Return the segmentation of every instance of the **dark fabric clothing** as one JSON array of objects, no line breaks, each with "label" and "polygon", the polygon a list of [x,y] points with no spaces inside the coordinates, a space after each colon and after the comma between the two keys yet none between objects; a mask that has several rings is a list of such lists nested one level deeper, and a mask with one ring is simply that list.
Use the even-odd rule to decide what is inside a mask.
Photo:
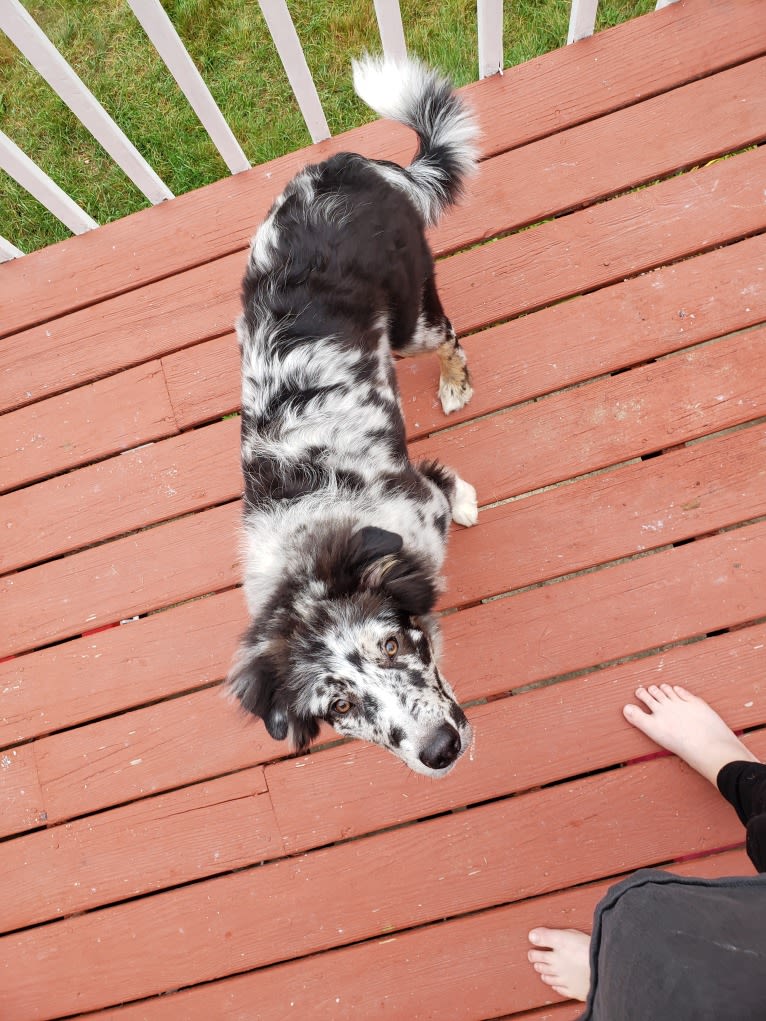
[{"label": "dark fabric clothing", "polygon": [[591,984],[589,997],[579,1021],[766,1021],[766,875],[709,880],[682,877],[656,870],[642,870],[610,889],[597,908],[590,948]]},{"label": "dark fabric clothing", "polygon": [[757,871],[762,873],[766,872],[766,765],[743,761],[736,761],[727,764],[718,772],[717,783],[718,789],[725,799],[733,806],[746,830],[746,850]]},{"label": "dark fabric clothing", "polygon": [[718,790],[733,807],[746,829],[746,848],[751,861],[761,875],[710,880],[682,877],[652,869],[642,870],[610,889],[596,909],[590,947],[591,989],[581,1021],[766,1021],[766,765],[737,760],[722,767],[717,778]]}]

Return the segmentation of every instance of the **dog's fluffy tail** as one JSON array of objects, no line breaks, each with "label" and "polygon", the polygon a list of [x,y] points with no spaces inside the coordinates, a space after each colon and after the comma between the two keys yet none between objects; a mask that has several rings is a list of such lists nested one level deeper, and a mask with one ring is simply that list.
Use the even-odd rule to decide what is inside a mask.
[{"label": "dog's fluffy tail", "polygon": [[414,58],[396,61],[366,56],[353,63],[354,88],[360,98],[380,116],[395,120],[413,129],[419,137],[420,147],[413,162],[401,173],[392,169],[391,182],[406,189],[428,225],[436,223],[445,208],[456,201],[462,190],[466,176],[475,171],[476,151],[474,145],[478,132],[474,119],[447,79]]}]

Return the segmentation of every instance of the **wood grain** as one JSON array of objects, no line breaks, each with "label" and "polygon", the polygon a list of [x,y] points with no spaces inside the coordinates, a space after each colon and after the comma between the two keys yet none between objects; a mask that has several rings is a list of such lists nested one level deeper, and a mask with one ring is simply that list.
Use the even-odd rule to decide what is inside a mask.
[{"label": "wood grain", "polygon": [[[477,176],[469,182],[465,200],[431,234],[432,245],[440,254],[561,213],[641,185],[695,164],[703,164],[719,155],[735,151],[763,138],[766,133],[766,100],[760,85],[766,74],[766,61],[762,58],[690,84],[652,99],[518,148],[483,163]],[[651,144],[642,145],[640,139],[651,139]],[[704,108],[704,120],[696,114]]]},{"label": "wood grain", "polygon": [[[412,458],[438,457],[476,486],[480,504],[496,501],[710,433],[744,423],[766,413],[766,391],[751,366],[758,361],[766,333],[766,327],[741,334],[580,389],[568,391],[412,444]],[[0,594],[13,595],[6,621],[3,651],[13,654],[129,616],[233,585],[239,578],[236,547],[238,505],[229,504],[1,579]],[[505,451],[502,460],[495,456],[498,449]],[[222,429],[215,435],[227,439]]]},{"label": "wood grain", "polygon": [[[484,511],[480,528],[454,531],[446,568],[449,583],[442,603],[455,606],[475,601],[484,593],[516,588],[714,530],[763,513],[765,428],[758,426],[676,451]],[[163,698],[222,678],[247,619],[241,592],[235,591],[207,600],[197,600],[115,629],[0,663],[0,690],[4,691],[4,713],[0,723],[0,743],[12,743]]]},{"label": "wood grain", "polygon": [[[602,769],[656,751],[656,745],[625,723],[620,710],[639,684],[693,682],[695,687],[736,730],[766,725],[766,689],[761,675],[766,626],[760,625],[560,684],[538,689],[468,710],[477,737],[474,751],[445,783],[436,784],[404,772],[384,750],[356,743],[269,765],[265,771],[254,769],[86,818],[0,846],[0,866],[5,874],[16,877],[5,903],[3,922],[8,929],[56,916],[67,914],[273,858],[302,851],[447,811],[456,803],[468,805],[513,794],[590,770]],[[134,733],[144,734],[144,752],[154,737],[145,712],[133,716]],[[204,741],[195,732],[192,707],[189,734],[199,758],[204,756]],[[108,745],[99,764],[110,766]],[[171,857],[162,850],[163,843],[175,846]]]},{"label": "wood grain", "polygon": [[[189,1021],[207,1021],[211,1016],[226,1021],[239,1021],[256,1002],[266,1017],[289,1017],[296,1009],[320,1021],[352,1021],[360,1016],[408,1021],[431,1016],[450,1021],[469,1021],[534,1008],[540,1011],[521,1016],[518,1021],[567,1021],[582,1013],[582,1006],[541,1006],[559,998],[542,984],[526,959],[528,931],[535,925],[590,930],[594,906],[612,883],[596,883],[580,889],[557,893],[295,961],[95,1015],[101,1021],[172,1021],[181,1015]],[[743,852],[731,852],[700,859],[690,865],[673,865],[672,872],[709,878],[749,873],[751,867]]]},{"label": "wood grain", "polygon": [[84,910],[241,867],[280,854],[282,846],[261,769],[255,769],[182,790],[0,844],[0,869],[4,877],[2,926],[3,932],[74,914]]},{"label": "wood grain", "polygon": [[504,499],[634,457],[659,451],[758,418],[766,413],[766,392],[760,374],[752,372],[766,341],[766,326],[680,353],[628,372],[555,394],[411,444],[410,451],[412,458],[439,458],[476,486],[480,505]]},{"label": "wood grain", "polygon": [[468,332],[619,280],[762,230],[766,224],[761,191],[766,156],[762,150],[752,150],[718,163],[543,224],[534,229],[500,239],[437,263],[437,283],[448,315],[459,333]]},{"label": "wood grain", "polygon": [[[761,523],[551,585],[542,586],[443,618],[444,672],[462,701],[498,696],[519,687],[650,650],[766,616],[766,595],[760,581],[766,559],[766,524]],[[125,801],[285,756],[289,747],[268,738],[261,723],[243,719],[213,688],[39,740],[36,746],[39,772],[50,820],[67,819]],[[386,770],[402,768],[392,756]],[[187,746],[195,749],[195,755],[181,754]]]},{"label": "wood grain", "polygon": [[[2,333],[17,331],[245,247],[252,231],[286,181],[302,166],[344,149],[401,161],[408,160],[413,147],[409,132],[379,121],[196,191],[6,265],[0,278],[0,306],[4,309]],[[700,0],[695,5],[679,4],[548,54],[465,90],[485,126],[484,155],[513,148],[656,95],[762,54],[766,15],[759,0]],[[80,265],[87,267],[85,275],[76,272]]]},{"label": "wood grain", "polygon": [[[681,853],[708,851],[741,841],[742,828],[731,808],[711,786],[674,761],[662,758],[434,820],[215,879],[0,939],[0,962],[14,984],[0,990],[0,1008],[19,1021],[37,1017],[53,1003],[61,1014],[101,1007],[187,984],[316,952],[399,929],[527,898],[673,858]],[[71,977],[83,956],[90,964],[74,990]],[[750,741],[756,754],[766,749],[766,733]],[[624,804],[632,804],[631,814],[618,813]],[[570,855],[573,840],[577,842],[578,856]]]},{"label": "wood grain", "polygon": [[[461,334],[751,233],[765,226],[760,183],[763,177],[763,152],[753,151],[440,262],[437,278],[448,314]],[[0,406],[10,408],[229,331],[239,311],[239,285],[244,271],[244,253],[233,254],[20,333],[0,357]],[[495,233],[530,220],[505,220],[501,210],[509,207],[506,199],[493,194],[491,174],[486,181],[486,190],[475,191],[475,202],[491,206]],[[102,335],[108,330],[130,333],[131,345],[111,344],[105,352]],[[473,232],[471,216],[465,219],[459,244],[468,245],[482,237]],[[577,204],[588,195],[568,198],[564,209]],[[752,140],[757,127],[748,127],[745,140]],[[689,153],[675,162],[681,165],[690,161]],[[731,113],[723,114],[725,126],[732,121]],[[475,189],[485,189],[480,175]],[[693,199],[696,215],[688,213]],[[539,179],[543,169],[532,167]]]},{"label": "wood grain", "polygon": [[0,837],[30,829],[44,824],[47,818],[42,790],[39,782],[34,745],[28,745],[15,748],[8,748],[0,752],[0,797],[4,809],[0,815]]},{"label": "wood grain", "polygon": [[296,852],[443,812],[456,804],[465,805],[504,796],[658,752],[657,746],[623,720],[622,707],[633,699],[636,687],[662,683],[692,686],[736,731],[766,724],[766,683],[763,676],[763,651],[766,646],[766,625],[761,624],[609,668],[468,709],[476,738],[470,759],[463,759],[444,784],[435,784],[397,769],[388,752],[356,742],[322,751],[315,755],[268,765],[266,777],[287,852]]},{"label": "wood grain", "polygon": [[[160,364],[156,361],[0,417],[0,490],[9,490],[111,454],[173,434],[177,429]],[[6,569],[5,546],[0,556],[0,569]],[[28,496],[19,498],[28,506],[33,502]]]},{"label": "wood grain", "polygon": [[216,423],[208,428],[173,437],[170,441],[147,445],[24,490],[0,498],[0,514],[9,532],[0,554],[0,569],[5,571],[41,561],[166,520],[241,497],[242,479],[239,463],[239,419]]},{"label": "wood grain", "polygon": [[596,900],[623,870],[675,860],[686,874],[749,872],[739,822],[711,786],[626,723],[621,710],[639,684],[683,682],[708,700],[763,758],[766,753],[766,589],[766,392],[762,353],[766,339],[765,100],[766,9],[760,0],[684,0],[467,89],[484,128],[483,165],[467,200],[433,234],[444,301],[465,339],[477,394],[463,412],[445,419],[435,402],[435,358],[403,360],[398,367],[413,456],[441,457],[478,485],[482,511],[475,530],[452,529],[443,597],[444,669],[475,726],[475,746],[442,783],[414,775],[383,748],[343,741],[325,724],[311,753],[296,755],[223,697],[221,684],[248,616],[238,584],[239,481],[237,435],[238,370],[232,327],[247,238],[275,194],[304,161],[347,147],[406,161],[414,141],[403,128],[379,122],[1,268],[2,330],[10,331],[0,359],[3,470],[0,657],[0,865],[4,936],[0,937],[0,1015],[18,1021],[88,1014],[128,1021],[304,1017],[564,1021],[579,1008],[557,1002],[526,962],[527,932],[535,924],[587,927]]},{"label": "wood grain", "polygon": [[[582,381],[740,329],[759,324],[766,318],[766,234],[757,236],[541,310],[463,339],[475,384],[473,400],[463,409],[445,417],[437,400],[438,364],[434,356],[398,360],[397,367],[409,436],[413,438]],[[239,356],[234,335],[227,335],[164,357],[162,361],[174,413],[181,429],[240,409]]]}]

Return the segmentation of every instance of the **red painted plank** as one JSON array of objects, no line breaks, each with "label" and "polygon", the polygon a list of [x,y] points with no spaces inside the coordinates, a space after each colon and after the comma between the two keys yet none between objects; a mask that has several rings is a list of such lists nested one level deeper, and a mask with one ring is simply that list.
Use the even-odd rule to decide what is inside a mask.
[{"label": "red painted plank", "polygon": [[44,824],[47,818],[43,796],[39,781],[34,746],[28,745],[15,748],[8,748],[0,752],[0,798],[3,808],[0,818],[0,837],[35,827]]},{"label": "red painted plank", "polygon": [[[238,463],[239,421],[231,419],[119,457],[45,483],[30,492],[24,491],[0,498],[0,514],[9,529],[9,538],[0,556],[0,564],[5,570],[21,567],[182,514],[203,509],[210,504],[233,500],[241,494],[241,478]],[[662,369],[644,369],[619,381],[602,383],[602,392],[618,404],[624,391],[641,401],[645,389],[651,395],[657,387],[659,410],[646,412],[660,421],[663,405],[657,381],[662,372],[693,371],[704,368],[696,364],[669,360]],[[519,426],[512,426],[512,432],[537,432],[548,405],[542,404],[521,411],[528,418]],[[707,398],[703,389],[694,393],[695,405],[708,400],[717,416],[724,411],[716,391],[716,373],[711,370],[708,386],[714,390]],[[558,424],[561,416],[580,414],[571,396],[564,396],[560,405],[568,410],[552,414],[551,421]],[[505,566],[491,558],[487,566],[497,574]],[[473,574],[461,576],[475,588],[480,579]],[[551,458],[545,463],[550,471],[557,471],[558,463]],[[739,374],[753,380],[747,366]],[[484,587],[480,595],[503,589]],[[625,438],[621,435],[613,439],[622,446]],[[589,397],[593,391],[588,389],[577,395]],[[731,458],[737,461],[738,440]],[[475,465],[481,471],[482,463],[477,454]],[[575,445],[573,459],[583,450]],[[674,381],[666,381],[667,389],[674,389]],[[757,509],[751,514],[742,513],[745,518],[757,516]],[[607,451],[603,455],[611,460],[615,454]],[[460,595],[462,602],[476,597]],[[490,516],[484,515],[481,524],[486,525]],[[454,601],[454,588],[446,598]],[[449,572],[460,579],[460,570]],[[488,536],[483,548],[491,548]],[[475,376],[476,386],[481,386],[480,377]],[[727,407],[734,411],[733,397]],[[747,404],[739,406],[750,414]],[[474,534],[485,536],[484,528]],[[721,371],[729,372],[727,362]],[[655,517],[663,514],[658,507]]]},{"label": "red painted plank", "polygon": [[[409,435],[413,438],[586,379],[763,322],[766,317],[766,234],[666,267],[470,336],[463,341],[475,383],[474,397],[466,408],[445,418],[437,401],[438,365],[433,355],[399,360],[398,372]],[[164,357],[162,362],[176,419],[182,428],[240,409],[239,355],[234,335],[227,335]],[[614,321],[622,323],[622,329],[614,330]]]},{"label": "red painted plank", "polygon": [[[629,358],[636,362],[762,320],[766,314],[766,288],[759,279],[766,276],[766,235],[575,301],[563,304],[468,339],[477,396],[459,418],[495,410],[504,404],[622,366]],[[34,554],[39,559],[149,523],[204,506],[205,501],[232,499],[240,492],[235,452],[237,423],[218,425],[213,435],[204,430],[144,452],[100,465],[74,478],[50,482],[30,509],[26,499],[0,501],[5,518],[16,523],[5,551],[9,566],[22,566]],[[181,423],[188,426],[195,415],[205,416],[204,383],[220,364],[233,389],[238,386],[238,358],[222,359],[221,345],[216,341],[184,352],[190,364],[177,363],[178,375],[188,380],[190,374],[199,376],[199,390],[171,386],[171,395],[181,393]],[[446,421],[434,401],[435,358],[399,362],[404,400],[415,436]],[[192,482],[204,464],[205,486]],[[143,479],[135,477],[139,460],[147,466]],[[625,323],[625,331],[612,330],[615,316]],[[89,504],[86,519],[77,514],[84,500]],[[185,454],[194,465],[194,473],[182,462]],[[504,356],[509,347],[518,352],[512,360]],[[72,520],[81,524],[79,533],[71,528]],[[227,349],[234,344],[231,338],[222,338]],[[684,317],[678,314],[679,302],[683,303]],[[644,334],[636,338],[634,326]]]},{"label": "red painted plank", "polygon": [[183,428],[239,410],[240,404],[240,360],[236,335],[232,333],[165,356],[162,360],[168,391],[179,426]]},{"label": "red painted plank", "polygon": [[[462,340],[476,385],[473,398],[466,408],[445,418],[436,399],[438,368],[429,357],[402,359],[398,366],[403,405],[412,438],[552,391],[760,323],[766,320],[766,235],[759,236],[671,265],[488,329]],[[188,423],[192,405],[183,405],[168,377],[169,393],[180,422]],[[237,362],[235,388],[240,387]],[[204,408],[204,401],[198,389],[196,395]],[[200,353],[207,345],[192,350]]]},{"label": "red painted plank", "polygon": [[[764,458],[766,427],[758,426],[590,478],[482,512],[481,528],[454,531],[446,567],[449,584],[442,601],[446,605],[463,604],[507,588],[518,588],[656,546],[708,532],[760,515],[764,510]],[[0,690],[5,691],[3,717],[0,721],[0,743],[13,743],[158,699],[223,678],[246,618],[242,596],[237,590],[212,601],[195,601],[120,628],[0,663]],[[559,537],[555,547],[549,542],[552,533]]]},{"label": "red painted plank", "polygon": [[[397,124],[375,122],[298,151],[136,213],[87,233],[64,241],[8,264],[0,279],[0,303],[5,307],[1,335],[38,324],[246,248],[255,225],[263,217],[277,194],[306,163],[316,162],[349,148],[374,157],[408,160],[412,147],[411,133]],[[89,276],[82,279],[73,274],[73,266],[88,266]],[[41,280],[48,287],[41,291]]]},{"label": "red painted plank", "polygon": [[[766,523],[744,528],[552,585],[539,587],[444,618],[445,672],[462,701],[501,694],[536,681],[548,679],[766,616],[766,592],[760,582],[766,559]],[[126,800],[267,761],[290,752],[287,745],[269,739],[261,723],[241,719],[212,689],[38,741],[37,747],[39,770],[50,819],[66,819]],[[391,757],[387,768],[401,770],[400,764]],[[178,752],[190,747],[198,750],[194,757]],[[212,621],[217,608],[211,599],[209,607]]]},{"label": "red painted plank", "polygon": [[506,692],[524,685],[635,654],[699,635],[766,617],[766,593],[758,578],[766,566],[766,523],[761,523],[556,583],[521,592],[444,618],[444,673],[464,700]]},{"label": "red painted plank", "polygon": [[244,253],[229,256],[95,305],[89,306],[17,334],[13,342],[4,344],[0,357],[0,407],[13,408],[77,386],[96,377],[103,376],[230,330],[240,309],[239,288],[244,269]]},{"label": "red painted plank", "polygon": [[757,426],[676,450],[661,457],[635,463],[482,511],[480,528],[455,531],[445,569],[448,585],[439,605],[446,607],[466,605],[502,592],[515,589],[730,526],[766,514],[766,426]]},{"label": "red painted plank", "polygon": [[[583,1003],[575,1001],[570,1001],[557,1005],[543,1007],[537,1010],[525,1012],[522,1016],[515,1014],[516,1021],[577,1021],[583,1012]],[[513,1015],[508,1014],[497,1021],[509,1021]]]},{"label": "red painted plank", "polygon": [[635,192],[474,249],[437,264],[437,283],[457,332],[464,333],[586,291],[762,230],[766,224],[761,187],[766,166],[766,152],[755,150]]},{"label": "red painted plank", "polygon": [[240,498],[243,487],[239,461],[239,419],[226,421],[129,452],[27,489],[0,497],[0,517],[8,530],[0,555],[0,570],[19,568],[168,519],[203,509],[211,505]]},{"label": "red painted plank", "polygon": [[[519,587],[616,557],[725,526],[761,514],[763,430],[757,427],[618,471],[484,512],[480,529],[455,532],[446,572],[451,583],[443,604],[466,603],[507,588]],[[172,685],[173,668],[159,669],[160,680],[141,687],[147,659],[154,665],[165,646],[177,657],[175,617],[154,617],[130,629],[41,652],[38,657],[21,657],[0,665],[0,680],[7,691],[3,738],[14,741],[51,729],[126,707],[126,700],[149,701],[200,680],[218,679],[227,668],[229,653],[245,620],[238,593],[225,598],[225,616],[214,625],[226,627],[222,636],[216,632],[210,658],[197,648],[201,640],[206,651],[213,636],[206,632],[206,608],[192,605],[184,611],[190,615],[179,631],[199,636],[189,651],[189,665],[178,677],[178,688]],[[216,556],[216,519],[201,544]],[[143,634],[147,627],[158,635],[155,654],[136,658],[153,640]],[[91,667],[107,648],[107,659],[94,680]],[[552,532],[563,538],[554,549],[548,541]],[[137,649],[133,653],[128,636],[136,635]],[[230,522],[232,535],[237,514],[232,508]],[[38,590],[32,584],[29,595],[33,604]],[[117,643],[119,650],[114,659],[108,651]],[[115,679],[106,684],[102,671]]]},{"label": "red painted plank", "polygon": [[[480,503],[487,503],[751,420],[766,413],[766,389],[752,366],[759,363],[766,327],[713,343],[609,379],[547,398],[413,444],[413,457],[438,457],[476,485]],[[238,576],[235,536],[238,505],[229,505],[8,577],[0,582],[0,593],[9,597],[3,650],[12,654],[125,617],[235,584]]]},{"label": "red painted plank", "polygon": [[622,708],[640,685],[664,683],[685,685],[710,702],[735,731],[766,724],[766,682],[763,671],[766,625],[762,624],[688,645],[677,646],[665,652],[468,709],[476,738],[470,762],[463,761],[443,784],[405,773],[384,750],[356,742],[267,766],[266,778],[287,852],[293,853],[443,812],[453,807],[498,798],[657,752],[657,746],[623,720]]},{"label": "red painted plank", "polygon": [[49,821],[60,821],[266,761],[288,753],[288,745],[270,739],[264,730],[222,694],[220,685],[84,727],[38,740],[35,747]]},{"label": "red painted plank", "polygon": [[[0,417],[0,490],[8,490],[120,451],[176,433],[177,429],[160,363],[155,361]],[[0,568],[6,570],[5,547],[0,556]],[[17,499],[28,507],[32,502],[28,494]]]},{"label": "red painted plank", "polygon": [[[49,1016],[52,1005],[59,1014],[93,1009],[317,951],[506,902],[517,901],[692,852],[703,852],[741,841],[743,827],[714,788],[674,760],[655,760],[426,822],[157,895],[0,939],[0,1008],[17,1021]],[[754,752],[766,751],[766,732],[751,739]],[[570,853],[575,833],[579,844],[576,858]],[[633,806],[630,814],[619,811],[626,804]],[[87,959],[87,970],[76,966]]]},{"label": "red painted plank", "polygon": [[[760,185],[765,155],[755,151],[508,238],[440,264],[438,275],[448,311],[460,333],[468,331],[584,290],[591,289],[764,228]],[[244,268],[244,254],[237,253],[21,333],[18,343],[7,348],[0,376],[0,405],[12,407],[136,362],[173,351],[228,331],[239,311],[239,284]],[[514,222],[506,199],[493,193],[492,175],[484,184],[479,176],[475,201],[491,209],[494,233],[522,224],[525,218]],[[130,347],[104,349],[103,336],[115,320],[132,335]],[[470,233],[473,217],[466,218],[460,244],[468,244],[482,235]],[[550,191],[539,199],[539,216],[551,213]],[[587,190],[561,200],[567,208],[587,198]],[[526,267],[534,265],[536,271],[527,278]],[[689,154],[674,164],[689,163]],[[756,127],[744,132],[750,140]]]},{"label": "red painted plank", "polygon": [[437,457],[477,487],[480,505],[548,485],[634,457],[683,443],[766,415],[766,377],[753,369],[759,365],[766,339],[766,326],[661,359],[650,365],[549,396],[410,445],[412,458]]},{"label": "red painted plank", "polygon": [[3,694],[3,714],[0,718],[0,747],[145,704],[219,680],[225,675],[238,640],[248,621],[241,592],[236,590],[208,599],[196,600],[128,624],[0,663],[0,690]]},{"label": "red painted plank", "polygon": [[533,143],[484,163],[479,174],[469,183],[466,199],[431,236],[436,250],[442,253],[494,236],[504,230],[543,219],[651,181],[693,164],[702,164],[719,155],[736,151],[766,136],[766,98],[761,84],[766,76],[766,61],[762,58]]},{"label": "red painted plank", "polygon": [[[406,1021],[433,1017],[444,1021],[472,1021],[512,1011],[519,1021],[563,1021],[580,1016],[582,1004],[543,1007],[521,1017],[515,1013],[559,998],[542,983],[527,961],[527,934],[534,925],[590,930],[594,906],[619,877],[613,880],[502,907],[291,962],[95,1015],[98,1021],[174,1021],[181,1016],[187,1021],[240,1021],[248,1016],[255,1002],[264,1018],[309,1016],[317,1021],[354,1021],[361,1016]],[[745,854],[735,850],[671,868],[674,873],[712,878],[735,874],[749,874],[751,868]]]},{"label": "red painted plank", "polygon": [[[0,305],[5,312],[1,329],[6,332],[18,330],[245,247],[254,224],[264,215],[272,198],[303,163],[316,161],[343,148],[400,161],[407,159],[413,146],[408,133],[380,123],[369,125],[142,212],[3,266],[0,276]],[[612,29],[468,87],[466,93],[478,111],[484,128],[484,154],[503,151],[621,108],[762,54],[764,9],[758,0],[700,0],[694,4],[681,4]],[[88,267],[87,276],[72,272],[79,262]]]},{"label": "red painted plank", "polygon": [[8,607],[2,639],[3,652],[17,652],[100,627],[98,626],[231,586],[238,578],[236,533],[240,514],[238,501],[152,529],[1,579],[0,592]]},{"label": "red painted plank", "polygon": [[0,874],[3,878],[2,932],[81,912],[81,911],[238,868],[260,860],[276,857],[282,848],[261,769],[254,769],[43,831],[0,844]]}]

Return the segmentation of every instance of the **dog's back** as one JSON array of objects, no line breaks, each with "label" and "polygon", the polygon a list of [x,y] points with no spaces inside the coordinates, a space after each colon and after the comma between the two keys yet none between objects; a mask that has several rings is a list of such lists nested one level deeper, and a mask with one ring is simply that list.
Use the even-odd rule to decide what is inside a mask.
[{"label": "dog's back", "polygon": [[[252,620],[230,679],[230,687],[248,710],[263,717],[272,736],[290,734],[299,747],[317,732],[317,717],[331,718],[338,729],[387,744],[414,768],[431,773],[445,770],[465,749],[471,730],[437,669],[433,653],[435,629],[428,616],[435,602],[450,516],[466,525],[476,522],[476,492],[447,469],[434,464],[417,467],[410,464],[391,351],[439,350],[442,367],[450,368],[448,397],[457,408],[471,396],[465,359],[437,295],[425,228],[456,198],[473,163],[470,118],[446,81],[413,60],[397,66],[368,59],[355,67],[356,89],[375,109],[414,128],[421,144],[409,168],[346,153],[304,169],[277,199],[253,241],[243,287],[243,313],[238,324],[242,361],[242,463],[245,486],[245,590]],[[358,707],[339,720],[329,706]]]}]

